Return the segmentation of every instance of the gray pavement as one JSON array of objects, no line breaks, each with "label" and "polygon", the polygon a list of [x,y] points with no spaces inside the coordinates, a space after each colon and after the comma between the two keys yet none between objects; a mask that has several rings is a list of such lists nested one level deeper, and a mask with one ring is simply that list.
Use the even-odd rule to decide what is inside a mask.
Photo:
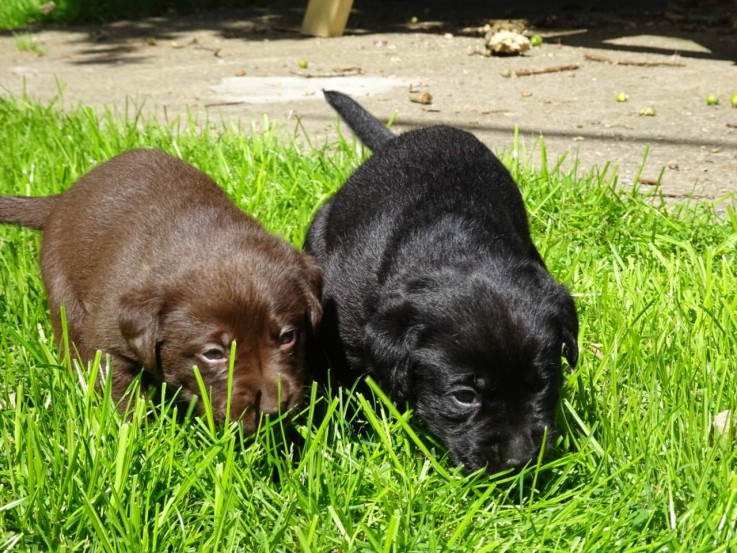
[{"label": "gray pavement", "polygon": [[[395,118],[396,129],[444,123],[469,129],[496,151],[510,151],[517,126],[527,154],[539,165],[538,139],[544,136],[550,162],[568,151],[568,167],[577,158],[581,172],[613,164],[618,167],[620,185],[631,185],[640,168],[646,147],[650,153],[641,174],[643,188],[660,179],[665,197],[717,199],[737,191],[737,109],[730,107],[729,95],[737,92],[737,36],[734,24],[723,20],[687,27],[689,14],[671,21],[663,13],[634,13],[623,19],[603,13],[536,27],[545,42],[522,57],[484,57],[482,36],[471,29],[483,22],[486,12],[478,7],[466,19],[421,12],[413,25],[406,14],[381,13],[383,3],[371,3],[371,15],[361,11],[362,2],[356,1],[346,37],[327,39],[304,37],[297,32],[300,15],[297,4],[277,4],[268,9],[210,13],[198,16],[172,16],[98,26],[28,29],[45,53],[41,56],[19,50],[13,34],[0,35],[0,92],[15,95],[25,93],[42,100],[54,98],[62,87],[64,105],[84,104],[121,110],[135,106],[168,119],[189,110],[203,120],[224,118],[241,121],[246,129],[263,123],[264,114],[283,131],[318,141],[335,137],[335,116],[320,96],[322,87],[350,93],[381,119]],[[573,65],[579,68],[518,77],[517,70],[554,69]],[[431,93],[431,105],[412,102],[413,91]],[[704,98],[713,92],[721,102],[709,107]],[[627,93],[628,102],[616,102],[617,92]],[[644,108],[653,108],[655,116],[641,115]]]}]

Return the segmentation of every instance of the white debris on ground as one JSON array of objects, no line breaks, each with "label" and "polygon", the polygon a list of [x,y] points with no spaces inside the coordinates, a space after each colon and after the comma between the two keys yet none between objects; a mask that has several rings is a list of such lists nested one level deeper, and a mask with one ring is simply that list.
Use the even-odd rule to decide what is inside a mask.
[{"label": "white debris on ground", "polygon": [[485,38],[486,49],[490,55],[520,55],[530,49],[530,42],[527,37],[514,31],[504,30],[494,32],[490,31]]}]

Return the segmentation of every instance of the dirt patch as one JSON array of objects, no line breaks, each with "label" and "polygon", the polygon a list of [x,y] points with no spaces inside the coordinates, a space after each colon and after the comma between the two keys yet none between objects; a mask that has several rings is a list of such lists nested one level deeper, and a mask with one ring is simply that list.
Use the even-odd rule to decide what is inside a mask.
[{"label": "dirt patch", "polygon": [[[665,196],[716,199],[737,190],[737,110],[729,106],[729,95],[737,91],[737,2],[638,4],[632,9],[624,2],[615,13],[575,7],[553,13],[532,1],[515,3],[515,12],[500,12],[486,2],[463,2],[450,14],[447,2],[357,2],[345,37],[330,39],[303,37],[297,31],[305,2],[280,2],[261,9],[156,18],[96,26],[28,29],[45,53],[41,56],[19,50],[10,32],[0,38],[0,87],[10,95],[24,92],[46,101],[64,90],[64,104],[113,105],[120,109],[137,104],[168,118],[189,110],[203,117],[237,119],[248,125],[262,122],[264,113],[290,134],[300,125],[313,139],[334,135],[334,115],[318,92],[327,87],[353,94],[376,115],[387,120],[394,115],[397,129],[444,123],[471,130],[496,151],[511,149],[516,125],[528,152],[534,152],[540,136],[544,136],[550,161],[565,152],[585,170],[617,165],[622,185],[631,184],[639,172],[646,146],[650,152],[641,175],[645,188],[661,179]],[[517,16],[544,39],[522,57],[487,57],[481,54],[484,34],[477,30],[485,21]],[[432,104],[412,102],[418,91],[431,93]],[[705,97],[713,92],[720,104],[708,107]],[[627,94],[625,103],[615,99],[619,92]]]}]

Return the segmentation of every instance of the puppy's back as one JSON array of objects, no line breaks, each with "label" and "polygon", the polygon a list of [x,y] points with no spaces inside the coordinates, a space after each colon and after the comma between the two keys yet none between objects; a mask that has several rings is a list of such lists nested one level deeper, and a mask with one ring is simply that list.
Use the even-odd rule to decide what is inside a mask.
[{"label": "puppy's back", "polygon": [[384,146],[358,168],[331,201],[330,208],[325,213],[325,238],[329,244],[334,241],[345,241],[346,235],[366,236],[361,227],[376,228],[377,218],[389,217],[399,224],[410,228],[425,219],[429,222],[449,213],[456,213],[463,217],[485,222],[485,232],[508,234],[510,222],[526,249],[529,235],[527,218],[522,197],[509,172],[484,144],[469,132],[446,126],[435,126],[403,133]]},{"label": "puppy's back", "polygon": [[79,299],[82,305],[112,305],[121,290],[145,279],[151,274],[160,274],[162,279],[175,268],[216,257],[215,251],[225,247],[214,242],[213,235],[221,242],[228,242],[265,239],[258,223],[239,210],[216,183],[199,170],[163,152],[152,150],[133,150],[120,155],[94,168],[59,197],[56,207],[45,222],[41,253],[42,271],[50,299],[73,297]]},{"label": "puppy's back", "polygon": [[68,242],[67,237],[74,236],[79,243],[68,246],[75,250],[84,250],[87,256],[103,255],[104,251],[116,246],[120,248],[132,247],[142,240],[154,242],[169,242],[162,239],[172,232],[174,227],[182,224],[182,214],[217,209],[219,218],[236,219],[246,225],[258,225],[243,214],[229,199],[219,186],[206,175],[188,164],[163,152],[154,150],[134,150],[122,154],[91,170],[59,197],[57,208],[48,218],[45,227],[45,239]]}]

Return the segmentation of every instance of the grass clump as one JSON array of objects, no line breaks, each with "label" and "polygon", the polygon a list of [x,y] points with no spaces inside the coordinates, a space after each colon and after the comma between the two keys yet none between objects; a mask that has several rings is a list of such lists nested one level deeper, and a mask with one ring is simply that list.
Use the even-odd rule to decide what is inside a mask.
[{"label": "grass clump", "polygon": [[[153,410],[143,402],[134,405],[129,419],[119,417],[107,391],[93,390],[96,364],[83,370],[62,361],[50,341],[50,327],[37,265],[38,235],[25,229],[0,228],[0,550],[209,551],[726,551],[737,549],[737,458],[733,434],[717,437],[711,430],[715,414],[737,409],[733,354],[737,350],[736,213],[716,218],[710,205],[697,204],[665,209],[656,194],[617,191],[614,171],[549,168],[543,144],[541,170],[517,156],[503,158],[519,182],[527,203],[534,238],[552,273],[575,293],[581,321],[581,364],[566,379],[556,441],[557,457],[516,475],[465,476],[447,462],[444,450],[407,414],[380,400],[370,401],[342,390],[322,399],[315,392],[291,431],[275,420],[247,439],[233,426],[217,429],[196,418],[183,423],[172,405]],[[143,146],[161,148],[210,173],[240,206],[295,245],[300,245],[315,209],[341,185],[361,158],[347,141],[307,149],[268,130],[258,133],[234,127],[199,125],[186,118],[163,124],[134,112],[125,118],[80,107],[61,112],[57,106],[7,98],[0,100],[0,149],[13,154],[0,157],[0,193],[41,195],[60,192],[94,165],[124,150]]]},{"label": "grass clump", "polygon": [[[161,16],[174,13],[188,13],[221,8],[242,8],[249,3],[242,0],[180,0],[176,2],[169,0],[105,0],[93,2],[82,0],[55,0],[51,2],[43,2],[39,0],[4,0],[0,4],[0,29],[12,29],[23,26],[40,23],[98,23],[124,19],[132,19],[155,16]],[[251,0],[250,4],[264,4],[259,0]]]},{"label": "grass clump", "polygon": [[20,51],[32,53],[39,57],[45,55],[45,50],[35,36],[29,33],[20,33],[15,35],[16,48]]}]

